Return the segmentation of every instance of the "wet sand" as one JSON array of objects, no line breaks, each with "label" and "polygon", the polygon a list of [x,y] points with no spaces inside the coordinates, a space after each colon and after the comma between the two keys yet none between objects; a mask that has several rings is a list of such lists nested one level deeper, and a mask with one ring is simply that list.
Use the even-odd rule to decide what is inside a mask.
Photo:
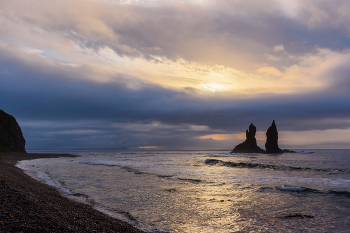
[{"label": "wet sand", "polygon": [[0,201],[1,205],[0,212],[0,232],[28,232],[32,233],[39,232],[116,232],[139,233],[143,232],[120,220],[113,218],[94,209],[89,205],[78,203],[63,197],[56,189],[31,178],[20,169],[15,167],[16,161],[42,158],[75,157],[74,155],[64,154],[1,153],[0,154]]}]

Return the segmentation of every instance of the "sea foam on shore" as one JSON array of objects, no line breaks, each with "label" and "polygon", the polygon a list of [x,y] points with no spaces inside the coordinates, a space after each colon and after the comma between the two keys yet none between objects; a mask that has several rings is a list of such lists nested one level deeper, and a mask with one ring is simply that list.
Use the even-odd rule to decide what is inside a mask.
[{"label": "sea foam on shore", "polygon": [[[88,205],[72,201],[63,197],[56,189],[31,178],[14,165],[18,160],[43,158],[47,157],[52,158],[61,156],[63,155],[43,154],[5,153],[0,153],[0,202],[2,203],[0,211],[0,232],[29,232],[33,233],[52,232],[136,232],[143,232],[126,223],[108,216],[100,212],[93,209]],[[52,179],[51,184],[57,184],[57,180]],[[39,176],[43,175],[39,172]]]}]

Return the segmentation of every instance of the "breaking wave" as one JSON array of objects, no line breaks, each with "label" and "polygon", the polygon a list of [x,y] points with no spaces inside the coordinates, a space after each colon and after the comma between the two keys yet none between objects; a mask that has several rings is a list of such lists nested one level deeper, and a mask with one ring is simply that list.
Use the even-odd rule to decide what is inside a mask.
[{"label": "breaking wave", "polygon": [[310,151],[295,151],[296,153],[301,154],[313,154],[316,152]]},{"label": "breaking wave", "polygon": [[340,197],[350,198],[350,192],[346,191],[342,191],[328,190],[326,191],[309,188],[303,187],[275,187],[275,189],[281,191],[286,192],[299,193],[303,193],[307,194],[308,193],[312,194],[329,195]]},{"label": "breaking wave", "polygon": [[236,162],[224,161],[216,159],[206,159],[204,164],[211,165],[217,165],[229,167],[242,168],[252,168],[265,169],[280,170],[284,170],[305,171],[312,171],[331,172],[335,172],[340,173],[338,172],[348,173],[348,171],[341,169],[323,169],[304,167],[297,167],[280,165],[262,164],[256,163]]}]

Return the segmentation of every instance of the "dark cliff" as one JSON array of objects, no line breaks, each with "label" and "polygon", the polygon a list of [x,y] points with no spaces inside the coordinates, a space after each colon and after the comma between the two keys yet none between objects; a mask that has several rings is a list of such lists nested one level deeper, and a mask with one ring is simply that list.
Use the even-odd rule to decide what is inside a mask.
[{"label": "dark cliff", "polygon": [[2,110],[0,110],[0,152],[22,152],[26,153],[25,146],[25,140],[22,133],[21,129],[16,120],[13,116],[6,113]]}]

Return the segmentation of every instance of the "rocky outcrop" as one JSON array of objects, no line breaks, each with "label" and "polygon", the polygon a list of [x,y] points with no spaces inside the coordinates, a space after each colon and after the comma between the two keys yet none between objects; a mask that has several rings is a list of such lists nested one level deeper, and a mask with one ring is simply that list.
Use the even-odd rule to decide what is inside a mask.
[{"label": "rocky outcrop", "polygon": [[266,153],[272,154],[276,154],[283,153],[283,150],[280,149],[278,145],[278,133],[276,125],[274,119],[272,123],[272,124],[268,129],[266,133],[267,138],[266,141],[265,145]]},{"label": "rocky outcrop", "polygon": [[0,152],[24,152],[25,154],[25,140],[22,133],[21,129],[16,120],[14,117],[6,113],[2,110],[0,110]]},{"label": "rocky outcrop", "polygon": [[265,145],[266,151],[257,146],[257,142],[255,137],[256,133],[256,127],[252,124],[250,124],[249,128],[250,129],[246,131],[246,140],[242,143],[236,146],[230,153],[264,153],[271,154],[292,153],[296,153],[295,151],[289,150],[284,149],[284,150],[280,149],[278,145],[278,133],[275,121],[273,121],[271,126],[268,129],[266,133],[267,138],[266,141]]},{"label": "rocky outcrop", "polygon": [[255,136],[256,134],[256,127],[252,124],[250,124],[249,129],[250,130],[246,130],[246,140],[242,143],[236,146],[231,152],[232,153],[265,153],[265,151],[258,146],[257,143]]}]

